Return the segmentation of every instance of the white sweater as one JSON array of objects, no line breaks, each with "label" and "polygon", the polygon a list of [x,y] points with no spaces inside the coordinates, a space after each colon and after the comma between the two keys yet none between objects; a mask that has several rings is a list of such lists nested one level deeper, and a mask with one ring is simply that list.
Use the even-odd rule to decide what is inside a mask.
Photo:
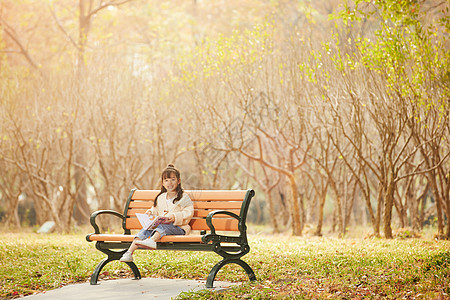
[{"label": "white sweater", "polygon": [[165,216],[169,217],[174,214],[175,220],[173,224],[180,227],[185,230],[187,236],[191,230],[189,223],[193,216],[194,212],[193,202],[192,201],[187,193],[183,193],[183,197],[179,201],[174,204],[173,201],[166,201],[167,197],[167,192],[160,195],[157,199],[157,206],[152,207],[151,210],[152,215]]}]

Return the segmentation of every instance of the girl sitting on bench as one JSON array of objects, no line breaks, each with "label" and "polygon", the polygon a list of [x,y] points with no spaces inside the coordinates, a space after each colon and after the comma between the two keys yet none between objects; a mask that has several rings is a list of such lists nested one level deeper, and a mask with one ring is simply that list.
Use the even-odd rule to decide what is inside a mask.
[{"label": "girl sitting on bench", "polygon": [[136,236],[128,250],[120,259],[121,262],[133,262],[132,254],[139,247],[152,249],[156,249],[158,241],[165,235],[185,235],[189,234],[191,229],[189,223],[193,216],[194,212],[193,203],[188,194],[184,193],[181,184],[181,179],[180,172],[170,163],[163,171],[161,175],[162,184],[161,191],[156,197],[152,208],[148,209],[145,213],[149,215],[158,216],[164,216],[168,218],[168,224],[159,224],[156,229],[152,230],[142,229]]}]

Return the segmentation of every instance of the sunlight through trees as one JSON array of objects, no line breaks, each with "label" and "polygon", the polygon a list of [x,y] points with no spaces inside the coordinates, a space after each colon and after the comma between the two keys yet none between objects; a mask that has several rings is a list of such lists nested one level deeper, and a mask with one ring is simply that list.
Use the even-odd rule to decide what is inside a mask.
[{"label": "sunlight through trees", "polygon": [[90,211],[97,209],[121,210],[131,187],[157,189],[159,172],[169,163],[174,163],[182,170],[184,187],[191,189],[220,189],[253,188],[258,192],[250,212],[254,223],[268,224],[276,232],[288,230],[294,235],[335,233],[340,236],[359,226],[369,226],[374,235],[392,238],[397,230],[408,228],[418,233],[426,226],[435,226],[437,238],[450,238],[450,78],[449,1],[384,0],[380,1],[238,1],[44,0],[5,0],[0,3],[0,217],[7,226],[40,225],[49,219],[55,221],[59,231],[68,231],[76,224],[87,224]]}]

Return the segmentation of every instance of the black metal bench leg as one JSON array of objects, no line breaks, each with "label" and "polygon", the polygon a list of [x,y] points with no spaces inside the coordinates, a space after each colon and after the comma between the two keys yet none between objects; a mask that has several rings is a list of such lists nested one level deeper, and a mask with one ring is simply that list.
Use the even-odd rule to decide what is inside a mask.
[{"label": "black metal bench leg", "polygon": [[141,279],[141,275],[139,270],[137,266],[136,266],[134,262],[126,262],[126,263],[131,269],[132,270],[135,277],[134,279],[137,280]]},{"label": "black metal bench leg", "polygon": [[206,287],[209,288],[213,288],[213,283],[218,272],[222,267],[228,264],[233,263],[240,265],[246,272],[248,276],[250,281],[255,281],[256,277],[251,267],[245,262],[239,259],[224,259],[218,263],[213,267],[208,276],[206,283]]},{"label": "black metal bench leg", "polygon": [[97,285],[98,277],[101,271],[105,265],[114,260],[115,259],[105,258],[98,264],[93,273],[91,276],[90,283],[90,285]]},{"label": "black metal bench leg", "polygon": [[[90,284],[93,285],[97,285],[98,283],[98,277],[101,271],[104,267],[104,266],[110,262],[119,259],[110,257],[104,259],[98,264],[93,273],[91,276]],[[132,270],[135,277],[134,279],[137,280],[141,279],[141,275],[139,270],[137,266],[136,266],[134,262],[126,262],[126,263],[131,269]]]}]

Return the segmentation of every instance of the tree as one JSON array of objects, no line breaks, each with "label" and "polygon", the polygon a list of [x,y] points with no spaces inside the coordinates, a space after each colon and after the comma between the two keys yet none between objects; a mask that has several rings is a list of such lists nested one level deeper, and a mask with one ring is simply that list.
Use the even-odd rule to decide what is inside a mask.
[{"label": "tree", "polygon": [[[270,219],[270,223],[273,227],[273,233],[280,233],[280,225],[278,219],[279,214],[277,213],[276,206],[274,201],[273,192],[274,188],[277,187],[280,182],[280,176],[279,173],[275,180],[271,180],[274,176],[273,172],[262,166],[262,171],[263,177],[259,175],[261,172],[252,171],[241,163],[239,163],[240,168],[244,170],[245,173],[252,177],[254,181],[258,184],[263,191],[266,197]],[[250,161],[252,167],[255,165],[253,161]],[[259,220],[260,218],[261,212],[259,212]]]},{"label": "tree", "polygon": [[[376,124],[384,154],[380,162],[382,167],[378,173],[384,196],[384,232],[387,237],[392,237],[392,231],[390,225],[394,194],[397,181],[413,174],[400,176],[398,172],[419,148],[423,150],[425,145],[431,142],[432,138],[428,140],[421,140],[410,153],[404,154],[413,138],[414,132],[407,129],[414,120],[422,119],[424,115],[418,115],[421,111],[427,114],[428,108],[439,107],[441,113],[439,119],[448,115],[448,102],[443,99],[448,99],[449,88],[439,82],[446,76],[448,64],[448,52],[441,40],[434,43],[441,29],[428,25],[425,20],[432,14],[432,10],[423,10],[419,4],[408,1],[385,1],[374,3],[367,1],[356,1],[354,7],[347,6],[340,14],[341,19],[347,24],[356,24],[362,20],[371,20],[376,14],[379,27],[371,41],[365,37],[358,36],[349,40],[349,46],[357,50],[355,56],[347,53],[346,59],[338,53],[337,66],[345,73],[344,68],[357,69],[362,64],[376,81],[371,81],[379,84],[376,90],[367,96],[371,98],[380,91],[375,103],[382,104],[379,108],[373,107],[377,113],[371,115]],[[441,165],[442,160],[438,158],[428,165],[427,173]],[[442,219],[439,212],[442,201],[439,192],[435,190],[438,206],[438,219]],[[402,131],[405,137],[401,151],[397,152],[397,143],[401,141]],[[439,93],[432,92],[431,86],[435,86],[439,86]],[[347,90],[351,96],[355,87]],[[443,60],[435,59],[441,55]],[[429,98],[432,102],[426,105]],[[444,160],[449,155],[444,154]],[[400,161],[402,155],[404,159]],[[413,49],[422,49],[418,51]]]}]

